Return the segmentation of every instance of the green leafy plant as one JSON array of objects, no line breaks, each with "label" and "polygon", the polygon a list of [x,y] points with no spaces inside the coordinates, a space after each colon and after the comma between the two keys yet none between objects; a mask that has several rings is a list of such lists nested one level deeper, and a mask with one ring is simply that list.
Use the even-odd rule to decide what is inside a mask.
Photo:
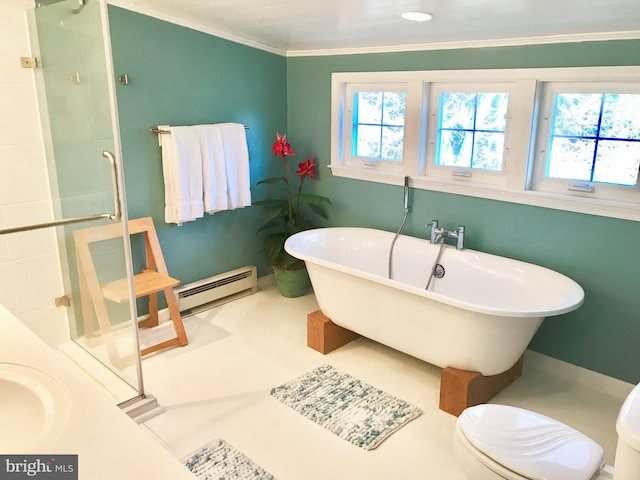
[{"label": "green leafy plant", "polygon": [[258,229],[258,234],[263,233],[263,251],[272,267],[285,270],[290,269],[302,268],[304,263],[286,253],[284,249],[284,243],[292,234],[315,227],[308,217],[310,213],[328,219],[324,208],[325,204],[331,204],[330,199],[323,196],[302,192],[307,176],[315,181],[315,157],[313,156],[298,164],[298,168],[295,172],[299,180],[297,188],[292,185],[288,160],[295,153],[287,141],[286,136],[276,132],[276,140],[272,147],[274,155],[281,158],[284,169],[284,176],[267,178],[260,181],[256,184],[272,186],[274,191],[275,197],[253,203],[266,208],[266,215],[265,224]]}]

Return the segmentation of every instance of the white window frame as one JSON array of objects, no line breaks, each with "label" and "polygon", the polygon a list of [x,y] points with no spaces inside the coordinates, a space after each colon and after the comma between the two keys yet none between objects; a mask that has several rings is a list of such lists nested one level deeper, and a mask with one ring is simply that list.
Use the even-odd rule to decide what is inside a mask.
[{"label": "white window frame", "polygon": [[[384,183],[396,183],[405,176],[407,171],[417,171],[418,146],[420,139],[420,125],[424,112],[420,106],[423,98],[422,83],[410,72],[372,72],[359,74],[332,74],[331,153],[331,168],[334,175]],[[406,91],[403,161],[399,162],[387,161],[368,162],[362,157],[351,156],[352,148],[351,140],[352,130],[352,112],[353,92],[358,91],[384,91],[385,87],[392,88],[388,91]]]},{"label": "white window frame", "polygon": [[546,82],[541,87],[540,112],[537,129],[538,135],[533,160],[533,166],[529,184],[530,190],[559,194],[563,194],[569,191],[582,197],[594,199],[634,203],[640,204],[640,181],[634,186],[622,186],[596,182],[591,182],[561,178],[553,178],[545,176],[548,159],[548,149],[551,131],[551,120],[553,115],[555,95],[561,93],[627,93],[640,94],[640,82],[631,83],[611,82]]},{"label": "white window frame", "polygon": [[[427,132],[427,147],[425,163],[426,167],[425,176],[436,179],[450,179],[484,184],[488,185],[505,186],[507,181],[507,170],[509,162],[509,136],[514,122],[512,112],[514,102],[516,86],[515,82],[489,82],[485,83],[471,82],[450,83],[438,82],[432,84],[430,88],[431,92],[430,105],[428,116],[430,120]],[[504,144],[501,171],[495,171],[455,166],[436,165],[437,152],[438,114],[440,107],[440,100],[441,94],[446,92],[456,92],[479,93],[494,92],[507,93],[509,97],[507,109],[507,118],[504,136]]]},{"label": "white window frame", "polygon": [[[399,185],[403,184],[404,176],[409,176],[412,188],[444,192],[583,213],[640,221],[640,201],[586,197],[583,192],[567,191],[559,192],[532,190],[535,172],[536,148],[541,86],[548,82],[630,82],[640,85],[640,66],[621,67],[585,67],[530,69],[381,72],[337,72],[332,74],[331,137],[331,162],[329,166],[335,176]],[[505,158],[506,164],[504,181],[492,183],[474,174],[471,178],[435,176],[428,162],[433,162],[433,153],[429,153],[430,143],[436,139],[428,134],[433,127],[429,112],[432,85],[439,83],[475,83],[482,84],[512,82],[515,86],[514,98],[510,98],[509,136],[505,140]],[[407,83],[407,102],[405,116],[405,140],[404,157],[401,171],[389,171],[345,163],[344,135],[346,88],[349,83],[370,84],[372,90],[376,89],[376,84]]]},{"label": "white window frame", "polygon": [[[344,161],[345,165],[355,167],[375,168],[387,172],[404,172],[404,146],[403,149],[403,158],[399,161],[353,155],[353,129],[354,95],[358,92],[367,92],[371,91],[382,92],[402,92],[407,94],[407,85],[405,81],[400,83],[373,84],[350,83],[346,85],[345,112],[345,121],[343,126],[344,156]],[[407,144],[405,135],[406,125],[406,112],[405,114],[405,124],[403,127],[404,145]]]}]

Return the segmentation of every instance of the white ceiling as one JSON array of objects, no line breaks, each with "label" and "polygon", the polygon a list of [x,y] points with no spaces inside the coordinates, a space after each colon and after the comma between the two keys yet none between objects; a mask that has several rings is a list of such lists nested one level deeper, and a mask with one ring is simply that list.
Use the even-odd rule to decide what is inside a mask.
[{"label": "white ceiling", "polygon": [[[577,39],[640,38],[640,0],[110,0],[109,3],[252,45],[259,46],[285,54],[308,53],[330,50],[418,49],[422,46],[443,43],[451,46],[471,42],[490,44],[499,40],[505,43],[544,43],[544,37],[570,36]],[[410,22],[399,17],[404,11],[424,11],[436,15],[432,21],[422,23]]]}]

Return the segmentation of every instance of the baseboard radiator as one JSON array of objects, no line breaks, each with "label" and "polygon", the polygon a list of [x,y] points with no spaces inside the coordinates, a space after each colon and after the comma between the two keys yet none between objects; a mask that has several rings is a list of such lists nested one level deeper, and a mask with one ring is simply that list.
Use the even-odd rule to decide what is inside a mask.
[{"label": "baseboard radiator", "polygon": [[196,313],[253,293],[257,292],[257,270],[255,266],[249,266],[227,272],[175,288],[174,291],[182,316]]}]

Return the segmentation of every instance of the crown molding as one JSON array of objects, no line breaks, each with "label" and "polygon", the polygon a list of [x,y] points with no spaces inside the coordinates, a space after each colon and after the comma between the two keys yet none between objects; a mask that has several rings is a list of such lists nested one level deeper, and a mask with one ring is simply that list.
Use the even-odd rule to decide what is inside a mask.
[{"label": "crown molding", "polygon": [[640,30],[630,30],[632,31],[603,32],[520,37],[493,39],[422,43],[424,44],[410,44],[387,46],[342,48],[338,49],[290,50],[286,52],[287,57],[297,57],[347,55],[378,53],[392,53],[418,51],[478,48],[490,48],[516,46],[587,42],[640,39]]},{"label": "crown molding", "polygon": [[287,50],[275,47],[251,40],[214,28],[192,21],[188,20],[154,9],[138,5],[130,0],[107,0],[108,4],[211,35],[237,43],[286,57],[332,56],[380,53],[390,53],[477,48],[488,48],[566,43],[572,43],[640,39],[640,30],[635,30],[611,32],[601,32],[520,37],[478,40],[472,40],[381,46],[316,49],[295,49]]},{"label": "crown molding", "polygon": [[217,29],[195,22],[174,16],[158,10],[138,5],[133,2],[126,0],[108,0],[107,3],[114,6],[138,13],[187,28],[240,44],[286,57],[287,51],[275,47],[251,40],[231,34],[222,30]]}]

